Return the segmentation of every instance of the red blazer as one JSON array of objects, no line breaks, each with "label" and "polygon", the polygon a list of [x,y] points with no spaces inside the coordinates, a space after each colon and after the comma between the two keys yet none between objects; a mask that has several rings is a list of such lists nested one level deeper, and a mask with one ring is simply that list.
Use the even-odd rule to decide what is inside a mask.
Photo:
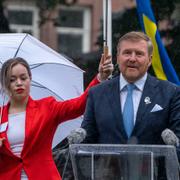
[{"label": "red blazer", "polygon": [[[23,168],[27,175],[29,180],[60,180],[61,178],[59,174],[53,159],[51,147],[52,147],[52,140],[57,127],[60,123],[70,119],[76,118],[84,113],[88,90],[92,86],[98,83],[98,80],[95,78],[90,84],[84,93],[80,97],[65,101],[61,102],[57,102],[53,97],[49,97],[38,100],[32,100],[30,96],[29,98],[26,110],[25,131],[25,139],[23,149],[21,154],[21,158],[14,155],[11,151],[9,143],[7,137],[7,129],[3,132],[0,133],[0,138],[5,137],[6,139],[0,149],[0,180],[20,180],[20,176],[22,168]],[[8,115],[9,103],[3,109],[2,122],[1,124],[8,122]]]}]

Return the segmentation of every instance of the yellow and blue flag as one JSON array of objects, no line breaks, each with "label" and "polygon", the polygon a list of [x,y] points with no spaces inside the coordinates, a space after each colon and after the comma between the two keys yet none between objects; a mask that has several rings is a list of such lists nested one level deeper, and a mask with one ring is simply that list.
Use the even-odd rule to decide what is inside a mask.
[{"label": "yellow and blue flag", "polygon": [[175,70],[167,53],[164,47],[159,34],[151,6],[150,1],[151,0],[136,0],[138,14],[140,21],[142,27],[144,31],[151,39],[153,43],[154,49],[152,62],[152,66],[156,76],[160,79],[167,80],[168,80],[176,84],[180,85],[180,82]]}]

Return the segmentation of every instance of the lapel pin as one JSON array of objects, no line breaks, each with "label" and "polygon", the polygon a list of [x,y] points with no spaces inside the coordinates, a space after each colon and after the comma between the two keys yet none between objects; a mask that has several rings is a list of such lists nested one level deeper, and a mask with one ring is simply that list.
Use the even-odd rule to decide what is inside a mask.
[{"label": "lapel pin", "polygon": [[145,97],[144,101],[146,105],[147,104],[150,104],[151,102],[150,97]]}]

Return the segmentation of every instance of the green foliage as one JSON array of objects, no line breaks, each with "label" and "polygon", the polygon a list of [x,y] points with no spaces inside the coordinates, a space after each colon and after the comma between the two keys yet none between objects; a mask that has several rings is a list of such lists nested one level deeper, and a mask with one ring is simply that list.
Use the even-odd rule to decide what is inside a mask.
[{"label": "green foliage", "polygon": [[169,19],[175,8],[175,0],[151,0],[151,3],[154,15],[156,18],[157,22],[164,19]]},{"label": "green foliage", "polygon": [[170,35],[172,39],[173,37],[173,42],[166,47],[167,50],[172,63],[177,73],[177,74],[179,77],[180,79],[180,23],[179,23],[171,30],[169,30],[169,37]]}]

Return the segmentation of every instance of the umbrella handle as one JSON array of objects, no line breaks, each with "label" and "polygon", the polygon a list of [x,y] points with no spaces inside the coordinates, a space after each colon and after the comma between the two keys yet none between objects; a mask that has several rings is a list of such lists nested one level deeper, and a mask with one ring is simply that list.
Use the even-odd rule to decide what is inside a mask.
[{"label": "umbrella handle", "polygon": [[107,45],[104,45],[103,49],[103,53],[105,57],[106,58],[109,54],[109,49]]}]

